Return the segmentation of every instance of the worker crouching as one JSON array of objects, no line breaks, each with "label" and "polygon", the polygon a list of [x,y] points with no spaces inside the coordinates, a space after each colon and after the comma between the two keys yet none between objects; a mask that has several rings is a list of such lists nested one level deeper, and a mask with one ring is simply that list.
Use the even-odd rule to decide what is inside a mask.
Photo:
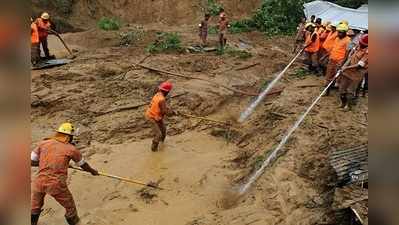
[{"label": "worker crouching", "polygon": [[168,111],[166,103],[166,97],[170,92],[174,86],[169,82],[164,82],[158,87],[158,91],[152,99],[151,103],[146,113],[146,118],[150,121],[152,125],[154,138],[153,138],[151,150],[154,152],[158,151],[158,147],[160,143],[165,141],[166,135],[166,127],[164,122],[164,118]]},{"label": "worker crouching", "polygon": [[37,177],[33,181],[31,187],[31,225],[37,225],[44,203],[44,199],[47,194],[51,196],[66,209],[65,217],[69,225],[75,225],[79,223],[79,218],[73,197],[67,186],[68,169],[70,160],[72,160],[84,170],[94,175],[99,175],[97,170],[93,169],[87,162],[85,162],[79,150],[75,146],[71,144],[74,136],[74,128],[72,124],[68,123],[64,123],[59,128],[54,136],[55,137],[48,138],[39,143],[38,147],[31,152],[31,165],[35,167],[38,166],[39,168]]},{"label": "worker crouching", "polygon": [[368,35],[365,35],[360,38],[359,44],[356,48],[354,52],[350,57],[350,62],[348,66],[342,68],[343,73],[339,80],[339,88],[340,96],[342,104],[341,107],[347,111],[351,110],[354,104],[356,91],[360,83],[367,72],[368,66]]}]

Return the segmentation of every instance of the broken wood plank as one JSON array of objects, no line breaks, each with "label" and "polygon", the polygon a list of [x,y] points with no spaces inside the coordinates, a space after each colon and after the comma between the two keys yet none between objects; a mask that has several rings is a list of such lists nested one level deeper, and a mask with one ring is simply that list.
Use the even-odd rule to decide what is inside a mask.
[{"label": "broken wood plank", "polygon": [[287,118],[288,116],[275,112],[271,112],[269,113],[278,117]]},{"label": "broken wood plank", "polygon": [[212,122],[222,124],[231,126],[231,124],[227,122],[217,120],[213,119],[211,119],[203,117],[196,116],[182,113],[178,113],[178,114],[186,117],[198,119]]},{"label": "broken wood plank", "polygon": [[258,62],[256,63],[240,67],[235,69],[237,71],[245,70],[256,66],[261,64]]},{"label": "broken wood plank", "polygon": [[258,96],[258,93],[250,93],[238,90],[234,88],[221,84],[215,82],[211,80],[206,79],[197,77],[189,76],[173,72],[167,71],[160,69],[156,68],[141,64],[137,64],[140,66],[146,69],[153,71],[170,75],[187,79],[194,79],[204,81],[210,83],[219,87],[221,87],[233,92],[236,93],[249,96]]}]

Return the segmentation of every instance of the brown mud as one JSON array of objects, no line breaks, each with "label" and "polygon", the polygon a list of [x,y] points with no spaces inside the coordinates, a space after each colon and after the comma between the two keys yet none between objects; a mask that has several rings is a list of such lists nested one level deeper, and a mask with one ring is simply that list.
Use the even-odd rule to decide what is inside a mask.
[{"label": "brown mud", "polygon": [[[144,48],[155,39],[155,31],[177,31],[181,34],[184,46],[198,43],[195,26],[164,26],[160,24],[150,24],[139,28],[143,33],[142,38],[125,48],[119,45],[120,32],[105,32],[93,28],[84,32],[64,34],[65,39],[77,56],[72,63],[61,67],[32,72],[32,88],[31,113],[33,145],[48,135],[62,122],[71,121],[81,129],[76,145],[92,165],[102,171],[147,182],[158,182],[166,191],[149,189],[100,177],[94,177],[75,171],[70,171],[70,188],[74,196],[83,224],[108,225],[140,224],[145,225],[199,225],[338,224],[331,208],[335,177],[327,159],[329,150],[367,142],[367,128],[357,122],[367,122],[368,98],[361,98],[355,111],[346,113],[338,109],[339,102],[335,94],[322,99],[285,147],[286,153],[269,168],[244,197],[237,198],[235,190],[262,161],[264,153],[271,151],[299,116],[321,91],[323,79],[312,75],[299,76],[296,71],[303,66],[298,60],[278,85],[284,90],[281,94],[268,97],[257,109],[247,122],[241,125],[234,122],[253,99],[208,82],[186,79],[155,72],[135,65],[142,60],[147,65],[168,71],[201,78],[249,92],[259,92],[265,84],[290,61],[292,40],[286,37],[267,39],[259,32],[230,35],[230,45],[238,45],[242,39],[251,45],[252,57],[244,59],[227,55],[220,56],[213,53],[173,53],[148,56]],[[182,113],[233,123],[231,126],[175,115],[167,117],[168,137],[162,151],[156,153],[150,152],[151,128],[144,118],[145,104],[149,102],[158,85],[165,80],[173,82],[175,87],[168,105]],[[40,225],[63,224],[63,210],[53,199],[48,198]],[[50,42],[51,51],[59,57],[65,57],[69,54],[53,36]],[[122,107],[142,105],[128,110],[117,111]],[[255,63],[260,64],[243,70],[235,70]],[[210,36],[212,43],[216,43],[216,36]],[[124,27],[122,32],[132,28]]]}]

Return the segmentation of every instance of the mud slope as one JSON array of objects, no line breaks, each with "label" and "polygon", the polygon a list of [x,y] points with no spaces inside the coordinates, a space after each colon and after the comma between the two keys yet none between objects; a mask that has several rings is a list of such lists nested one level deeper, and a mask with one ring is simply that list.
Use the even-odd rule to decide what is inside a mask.
[{"label": "mud slope", "polygon": [[[194,24],[198,22],[203,15],[205,6],[207,1],[201,0],[153,0],[149,1],[135,0],[91,0],[89,1],[73,1],[73,3],[56,6],[54,3],[45,5],[39,1],[33,1],[35,11],[44,10],[49,10],[54,14],[63,18],[75,26],[80,28],[87,27],[95,24],[98,19],[104,16],[117,18],[126,23],[144,24],[153,23],[178,24]],[[225,0],[219,2],[225,6],[225,7],[231,18],[238,18],[250,15],[255,9],[259,7],[261,0]],[[44,5],[51,8],[43,8]]]}]

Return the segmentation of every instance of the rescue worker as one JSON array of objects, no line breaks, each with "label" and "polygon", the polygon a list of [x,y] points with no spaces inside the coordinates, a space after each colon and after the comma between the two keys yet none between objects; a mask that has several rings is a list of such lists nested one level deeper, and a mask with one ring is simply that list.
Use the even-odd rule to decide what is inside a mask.
[{"label": "rescue worker", "polygon": [[319,73],[318,54],[320,47],[320,41],[319,36],[315,29],[316,25],[312,23],[308,23],[305,27],[307,31],[306,38],[304,46],[305,58],[305,64],[308,64],[310,72],[311,71],[312,72]]},{"label": "rescue worker", "polygon": [[[348,48],[351,41],[351,39],[347,36],[347,32],[349,29],[348,25],[344,24],[339,24],[337,27],[338,35],[334,42],[334,45],[330,52],[328,65],[327,66],[325,78],[326,78],[326,86],[333,80],[338,70],[343,64],[348,54]],[[325,96],[328,96],[330,91],[330,87],[326,92]]]},{"label": "rescue worker", "polygon": [[73,197],[67,186],[67,179],[70,160],[72,160],[84,170],[95,176],[99,175],[97,170],[93,169],[83,158],[79,150],[72,144],[74,133],[74,126],[70,123],[63,123],[58,129],[54,136],[46,139],[39,143],[38,147],[31,152],[31,165],[39,168],[37,177],[33,180],[31,190],[31,225],[37,225],[44,203],[44,199],[47,194],[51,196],[60,204],[66,209],[65,218],[69,225],[74,225],[79,223],[79,218]]},{"label": "rescue worker", "polygon": [[31,61],[32,65],[36,65],[39,62],[40,58],[40,44],[38,28],[36,22],[35,24],[32,18],[31,19]]},{"label": "rescue worker", "polygon": [[221,9],[220,12],[218,25],[219,35],[219,40],[220,48],[223,49],[227,43],[227,32],[229,27],[229,23],[227,19],[226,12],[225,14],[224,9]]},{"label": "rescue worker", "polygon": [[323,33],[325,29],[322,24],[322,20],[321,18],[317,18],[315,23],[316,25],[316,30],[315,28],[316,32],[320,35],[319,36]]},{"label": "rescue worker", "polygon": [[306,19],[304,16],[301,20],[301,21],[297,28],[297,32],[294,45],[293,52],[294,53],[296,52],[298,48],[299,48],[304,45],[303,44],[305,40],[305,36],[306,32],[305,27],[306,23]]},{"label": "rescue worker", "polygon": [[167,114],[168,110],[166,103],[166,98],[172,89],[173,87],[172,83],[168,82],[164,82],[158,87],[158,91],[152,99],[151,103],[145,115],[147,119],[151,122],[153,130],[153,135],[154,135],[152,143],[151,150],[154,152],[158,151],[158,147],[160,143],[165,141],[166,135],[166,127],[164,121],[165,115]]},{"label": "rescue worker", "polygon": [[359,44],[354,51],[354,52],[350,57],[350,63],[346,66],[342,68],[343,73],[339,78],[339,88],[341,103],[341,108],[344,108],[345,111],[350,111],[354,105],[355,97],[356,92],[359,85],[367,72],[368,66],[368,35],[363,35],[359,41]]},{"label": "rescue worker", "polygon": [[310,19],[309,23],[315,23],[316,16],[314,15],[312,15]]},{"label": "rescue worker", "polygon": [[47,40],[49,32],[51,28],[50,15],[46,12],[45,12],[41,14],[40,18],[37,18],[36,23],[38,27],[40,43],[44,52],[45,56],[46,59],[50,59],[54,58],[54,56],[50,54],[48,47],[48,40]]},{"label": "rescue worker", "polygon": [[207,46],[208,27],[208,23],[210,18],[210,14],[206,13],[204,19],[199,25],[199,36],[202,42],[202,46],[205,47]]},{"label": "rescue worker", "polygon": [[338,34],[338,33],[336,30],[336,26],[332,24],[331,24],[327,26],[326,30],[327,31],[323,34],[328,36],[325,37],[325,36],[322,35],[321,40],[322,42],[322,38],[326,37],[325,38],[322,44],[321,43],[321,47],[319,55],[319,64],[322,69],[324,74],[325,74],[327,65],[328,63],[329,55],[334,45],[335,40]]}]

